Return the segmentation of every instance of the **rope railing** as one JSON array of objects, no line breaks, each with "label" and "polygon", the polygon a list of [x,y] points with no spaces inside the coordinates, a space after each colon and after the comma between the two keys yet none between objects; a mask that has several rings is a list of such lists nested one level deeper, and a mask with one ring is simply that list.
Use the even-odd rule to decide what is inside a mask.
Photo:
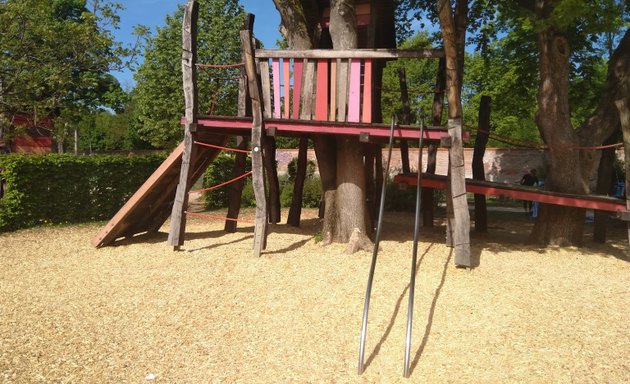
[{"label": "rope railing", "polygon": [[590,146],[551,146],[544,144],[540,144],[512,137],[506,136],[491,132],[478,128],[467,126],[465,127],[476,131],[479,133],[487,134],[490,138],[504,143],[518,146],[528,148],[546,150],[570,149],[585,150],[599,150],[623,147],[624,143],[618,143],[606,145]]},{"label": "rope railing", "polygon": [[205,69],[222,68],[229,68],[244,67],[245,64],[242,62],[238,63],[224,64],[197,64],[195,65],[199,68]]},{"label": "rope railing", "polygon": [[211,144],[198,141],[195,141],[194,143],[201,146],[212,148],[219,149],[232,152],[236,152],[240,153],[249,154],[251,153],[251,151],[234,148],[232,148]]},{"label": "rope railing", "polygon": [[254,172],[250,171],[233,179],[232,179],[220,184],[210,187],[192,191],[188,192],[191,193],[201,193],[218,189],[226,185],[230,184],[239,180],[247,177],[253,173]]}]

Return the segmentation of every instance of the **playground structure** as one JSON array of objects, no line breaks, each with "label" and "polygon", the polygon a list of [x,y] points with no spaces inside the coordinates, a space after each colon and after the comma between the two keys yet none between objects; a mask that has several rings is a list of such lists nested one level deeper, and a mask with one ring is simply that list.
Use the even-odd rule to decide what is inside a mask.
[{"label": "playground structure", "polygon": [[[444,57],[444,51],[435,49],[421,50],[362,49],[340,51],[323,49],[301,50],[273,50],[257,49],[252,33],[254,16],[248,16],[241,34],[243,62],[232,65],[242,68],[239,86],[238,117],[200,115],[197,95],[198,89],[196,70],[213,64],[198,64],[196,52],[197,1],[189,0],[184,15],[182,67],[186,110],[182,122],[184,126],[184,141],[177,148],[99,233],[92,243],[97,247],[109,245],[122,237],[130,237],[140,233],[157,231],[170,215],[171,219],[168,243],[178,250],[184,243],[188,198],[192,183],[199,178],[220,151],[235,151],[237,160],[232,182],[251,175],[244,168],[246,155],[252,158],[251,174],[256,203],[253,251],[258,257],[266,247],[269,223],[277,209],[278,179],[274,163],[276,136],[306,137],[314,135],[350,136],[358,138],[357,143],[381,143],[389,139],[390,158],[393,140],[419,140],[421,151],[423,142],[428,143],[434,151],[438,144],[448,148],[451,162],[448,176],[431,175],[430,169],[413,175],[408,172],[395,178],[397,182],[408,185],[447,190],[447,244],[456,248],[455,265],[463,267],[472,267],[468,237],[469,225],[467,220],[462,220],[462,207],[455,207],[454,197],[470,192],[480,195],[503,195],[521,199],[615,212],[627,219],[630,206],[622,200],[603,196],[577,196],[487,182],[480,177],[477,164],[484,151],[484,131],[479,129],[476,146],[477,162],[473,159],[473,172],[477,181],[464,180],[461,121],[450,120],[447,127],[438,126],[384,125],[380,123],[380,79],[378,73],[386,61],[404,58],[419,59],[438,59]],[[410,287],[404,376],[409,377],[409,356],[416,258],[419,230],[419,211],[421,188],[418,188],[412,269]],[[371,271],[367,289],[360,348],[359,373],[363,371],[363,357],[369,300],[382,222],[384,192],[383,188]],[[241,188],[233,188],[225,230],[234,230],[238,218]],[[370,12],[364,6],[359,22],[370,24]],[[238,137],[236,149],[226,147],[230,136]],[[485,221],[485,217],[478,216],[475,224]],[[385,182],[381,179],[376,186],[382,188]],[[485,208],[474,211],[485,215]],[[251,142],[251,150],[247,150],[248,138]]]},{"label": "playground structure", "polygon": [[[330,50],[326,49],[300,50],[272,50],[256,49],[252,33],[253,17],[249,17],[241,34],[243,62],[232,64],[242,68],[239,86],[239,116],[233,117],[199,115],[198,110],[196,71],[200,68],[214,68],[213,64],[198,64],[196,54],[197,2],[188,2],[183,30],[183,51],[182,62],[186,111],[183,121],[185,129],[184,141],[177,149],[93,240],[93,245],[98,247],[112,244],[116,239],[133,236],[139,233],[156,231],[171,212],[171,225],[168,243],[177,248],[183,245],[186,219],[186,207],[191,183],[198,178],[220,150],[230,150],[225,147],[229,136],[240,137],[237,150],[246,150],[248,137],[251,141],[251,153],[237,153],[237,163],[247,155],[252,157],[252,179],[256,201],[254,253],[259,256],[265,246],[267,235],[267,220],[278,207],[275,203],[278,188],[277,173],[272,160],[275,155],[275,136],[344,135],[358,137],[357,143],[384,143],[390,135],[390,127],[380,123],[380,78],[379,73],[387,61],[402,59],[437,59],[445,57],[441,49],[407,50],[381,49]],[[422,138],[436,146],[446,138],[452,153],[461,152],[461,135],[456,130],[436,125],[426,127]],[[395,127],[393,139],[419,140],[419,127],[401,124]],[[469,244],[466,236],[457,244],[462,245],[455,264],[470,267]],[[359,24],[364,26],[375,22],[376,17],[370,17],[370,2],[364,2],[359,8]],[[226,227],[233,228],[238,217],[239,191],[231,202]],[[242,166],[234,171],[235,180],[246,172]],[[453,229],[452,233],[465,234],[467,231]],[[454,218],[452,227],[458,227],[458,221]],[[266,186],[269,191],[269,198],[264,195]],[[326,25],[326,11],[321,24]],[[375,171],[382,174],[382,168]]]}]

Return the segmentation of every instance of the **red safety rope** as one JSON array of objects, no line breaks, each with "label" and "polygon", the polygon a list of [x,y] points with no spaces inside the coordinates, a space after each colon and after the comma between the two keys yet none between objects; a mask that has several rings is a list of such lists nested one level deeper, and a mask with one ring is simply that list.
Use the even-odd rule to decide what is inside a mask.
[{"label": "red safety rope", "polygon": [[223,220],[238,222],[242,222],[251,224],[255,224],[255,221],[248,220],[242,219],[235,219],[227,217],[223,217],[210,215],[202,213],[196,213],[185,211],[185,214],[192,216],[205,217],[205,218]]},{"label": "red safety rope", "polygon": [[198,190],[191,191],[188,193],[199,193],[214,190],[222,187],[231,183],[247,177],[252,174],[252,171],[251,171],[244,174],[233,179],[220,184],[215,186]]},{"label": "red safety rope", "polygon": [[227,151],[237,152],[241,153],[250,154],[251,152],[252,151],[233,148],[225,147],[212,144],[195,141],[194,143],[199,145],[201,146],[219,149]]},{"label": "red safety rope", "polygon": [[[507,142],[508,144],[519,145],[532,148],[539,149],[547,150],[556,149],[567,149],[590,150],[597,150],[613,148],[621,148],[623,145],[623,143],[619,143],[607,145],[593,146],[573,146],[551,147],[547,145],[542,144],[542,145],[535,143],[527,141],[520,140],[515,138],[508,137],[477,128],[477,132],[486,134],[492,138],[499,141]],[[517,144],[520,142],[521,144]]]},{"label": "red safety rope", "polygon": [[242,63],[224,64],[196,64],[197,67],[202,68],[228,68],[241,67],[245,65],[245,63],[240,62]]}]

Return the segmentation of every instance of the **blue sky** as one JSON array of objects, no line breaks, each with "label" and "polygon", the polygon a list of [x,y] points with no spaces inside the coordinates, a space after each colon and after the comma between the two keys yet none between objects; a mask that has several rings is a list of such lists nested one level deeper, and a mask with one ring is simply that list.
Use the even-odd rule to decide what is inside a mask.
[{"label": "blue sky", "polygon": [[[126,44],[132,44],[136,41],[132,34],[134,26],[141,24],[150,27],[154,31],[156,27],[164,25],[166,16],[174,12],[179,4],[185,4],[186,0],[118,0],[126,8],[119,13],[120,19],[120,28],[115,31],[116,38]],[[272,0],[240,0],[246,11],[257,15],[254,29],[256,37],[263,41],[264,47],[274,47],[276,39],[280,37],[278,30],[280,19]],[[134,87],[133,73],[128,70],[114,73],[119,80],[124,89],[130,89]]]}]

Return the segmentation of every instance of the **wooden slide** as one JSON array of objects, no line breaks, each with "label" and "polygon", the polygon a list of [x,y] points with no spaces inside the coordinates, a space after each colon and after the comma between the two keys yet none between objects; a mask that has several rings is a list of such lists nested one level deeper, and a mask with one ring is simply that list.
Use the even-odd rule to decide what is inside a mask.
[{"label": "wooden slide", "polygon": [[[148,232],[156,232],[166,220],[170,216],[179,179],[181,164],[181,157],[184,146],[182,142],[168,157],[106,225],[102,228],[92,241],[93,247],[101,247],[111,245],[118,239],[131,237],[137,234]],[[221,150],[205,147],[198,147],[197,155],[191,164],[193,171],[193,182],[199,178]],[[199,139],[210,144],[222,146],[227,142],[227,135],[199,134]]]}]

